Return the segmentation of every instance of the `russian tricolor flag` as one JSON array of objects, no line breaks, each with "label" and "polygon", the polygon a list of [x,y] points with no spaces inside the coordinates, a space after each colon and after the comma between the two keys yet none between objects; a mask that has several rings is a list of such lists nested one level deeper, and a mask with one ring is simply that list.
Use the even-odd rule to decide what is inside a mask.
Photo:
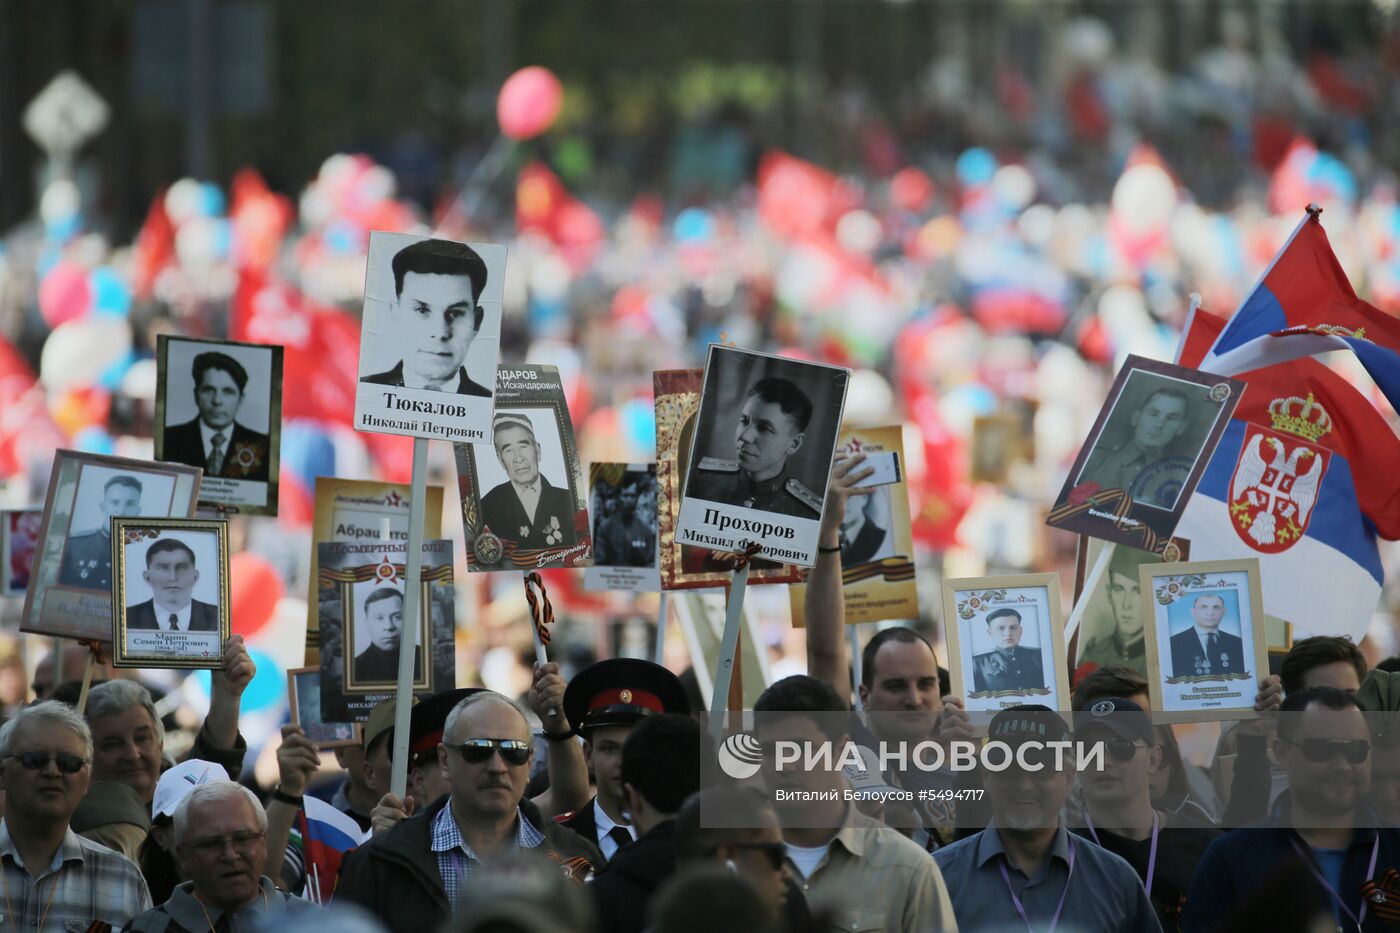
[{"label": "russian tricolor flag", "polygon": [[291,859],[300,859],[305,873],[304,897],[317,903],[328,903],[333,895],[339,872],[340,863],[345,853],[357,847],[367,836],[353,819],[320,799],[307,795],[290,834],[287,857]]},{"label": "russian tricolor flag", "polygon": [[[1357,389],[1315,359],[1299,359],[1234,375],[1249,385],[1175,532],[1189,541],[1193,561],[1253,557],[1260,559],[1265,613],[1292,623],[1297,637],[1316,634],[1348,635],[1359,642],[1376,609],[1384,577],[1376,538],[1400,539],[1400,441],[1384,419]],[[1203,354],[1229,327],[1222,319],[1198,310],[1186,327],[1179,362],[1185,366],[1213,371]]]},{"label": "russian tricolor flag", "polygon": [[1332,250],[1314,207],[1308,213],[1200,362],[1199,368],[1219,375],[1231,375],[1333,350],[1352,350],[1396,410],[1400,410],[1400,321],[1358,298]]}]

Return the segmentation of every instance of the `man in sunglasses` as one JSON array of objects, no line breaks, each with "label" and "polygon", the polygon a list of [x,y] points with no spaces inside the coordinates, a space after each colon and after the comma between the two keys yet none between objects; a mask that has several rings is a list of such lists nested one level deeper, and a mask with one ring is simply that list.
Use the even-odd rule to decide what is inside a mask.
[{"label": "man in sunglasses", "polygon": [[450,792],[345,856],[336,896],[363,906],[382,919],[393,933],[418,933],[439,928],[450,915],[463,890],[473,883],[474,868],[505,853],[526,850],[547,858],[580,883],[603,861],[595,845],[568,829],[547,820],[533,803],[524,799],[533,753],[532,734],[524,711],[512,699],[492,691],[479,691],[461,700],[447,717],[442,742],[437,748],[438,762],[451,788]]},{"label": "man in sunglasses", "polygon": [[[584,738],[583,753],[588,768],[595,776],[597,794],[587,806],[555,819],[597,845],[605,858],[610,861],[619,849],[637,838],[636,831],[624,814],[627,806],[622,777],[623,745],[635,727],[646,718],[665,713],[687,714],[690,707],[678,678],[664,666],[638,659],[617,658],[600,661],[578,672],[567,686],[563,703],[565,717]],[[553,754],[559,743],[572,740],[571,734],[546,733]]]},{"label": "man in sunglasses", "polygon": [[228,780],[212,780],[190,789],[173,811],[173,833],[176,855],[188,879],[177,885],[168,900],[134,918],[123,933],[201,933],[206,930],[242,930],[264,922],[269,915],[288,910],[295,912],[312,909],[311,902],[282,893],[263,872],[267,851],[267,816],[256,795],[243,786]]},{"label": "man in sunglasses", "polygon": [[1127,861],[1142,879],[1163,929],[1176,930],[1195,866],[1219,831],[1206,823],[1154,809],[1151,798],[1151,778],[1163,765],[1163,750],[1157,740],[1150,718],[1136,702],[1113,696],[1097,700],[1075,714],[1076,737],[1082,744],[1103,743],[1103,770],[1085,769],[1078,774],[1083,802],[1082,825],[1074,831]]},{"label": "man in sunglasses", "polygon": [[22,709],[0,729],[0,788],[5,794],[5,816],[0,821],[0,886],[4,892],[0,930],[34,930],[41,933],[87,928],[94,920],[120,927],[152,905],[146,883],[135,864],[107,848],[77,836],[69,826],[73,814],[91,779],[92,738],[85,721],[69,707],[57,701],[45,701]]},{"label": "man in sunglasses", "polygon": [[1308,896],[1314,916],[1347,931],[1393,929],[1400,919],[1400,829],[1377,828],[1379,821],[1367,800],[1372,774],[1370,730],[1352,692],[1333,687],[1310,687],[1288,694],[1279,709],[1272,751],[1288,776],[1288,789],[1276,799],[1266,820],[1226,834],[1211,844],[1195,871],[1182,920],[1183,931],[1210,931],[1229,919],[1233,908],[1268,886],[1281,872],[1292,870],[1310,881]]},{"label": "man in sunglasses", "polygon": [[[1000,744],[1009,766],[985,769],[984,784],[994,814],[991,823],[984,830],[933,853],[948,886],[959,926],[967,930],[1028,928],[1090,930],[1161,931],[1160,924],[1138,876],[1120,856],[1078,839],[1067,831],[1060,815],[1074,780],[1073,752],[1067,752],[1061,769],[1048,743],[1068,740],[1069,733],[1062,715],[1042,705],[1019,705],[999,712],[989,724],[989,742]],[[984,760],[1002,762],[1002,757],[993,758],[990,744]]]}]

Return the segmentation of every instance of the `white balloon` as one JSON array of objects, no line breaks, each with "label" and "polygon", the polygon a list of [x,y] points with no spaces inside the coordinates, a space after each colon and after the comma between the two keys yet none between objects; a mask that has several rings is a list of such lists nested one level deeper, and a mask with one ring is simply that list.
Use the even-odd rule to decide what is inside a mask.
[{"label": "white balloon", "polygon": [[873,422],[887,420],[893,416],[894,394],[890,385],[880,374],[870,370],[860,369],[852,373],[848,388],[844,419],[853,422]]},{"label": "white balloon", "polygon": [[1031,203],[1036,193],[1036,183],[1031,173],[1022,165],[1010,164],[998,168],[994,175],[991,183],[994,192],[1003,203],[1014,210],[1020,210]]},{"label": "white balloon", "polygon": [[132,333],[129,322],[123,318],[98,316],[78,321],[67,322],[54,329],[43,346],[40,363],[40,379],[48,390],[57,391],[94,385],[100,376],[127,354],[131,347]]},{"label": "white balloon", "polygon": [[882,234],[880,222],[874,215],[864,210],[858,209],[845,213],[837,223],[836,236],[839,244],[849,252],[862,255],[870,255],[879,245]]},{"label": "white balloon", "polygon": [[179,226],[198,215],[203,201],[203,194],[200,184],[192,178],[181,178],[168,189],[165,199],[165,210],[175,225]]},{"label": "white balloon", "polygon": [[78,212],[81,201],[80,193],[76,184],[68,179],[58,179],[48,185],[44,191],[40,201],[40,215],[45,225],[53,225],[64,221]]},{"label": "white balloon", "polygon": [[1177,203],[1176,185],[1163,168],[1151,163],[1143,163],[1127,169],[1114,186],[1111,203],[1114,215],[1134,234],[1142,234],[1163,228],[1170,220]]}]

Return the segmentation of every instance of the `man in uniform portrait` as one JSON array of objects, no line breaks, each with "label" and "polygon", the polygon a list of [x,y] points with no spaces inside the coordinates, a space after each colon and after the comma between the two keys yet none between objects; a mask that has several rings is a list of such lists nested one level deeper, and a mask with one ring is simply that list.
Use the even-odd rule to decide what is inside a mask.
[{"label": "man in uniform portrait", "polygon": [[1099,446],[1093,451],[1076,484],[1095,482],[1102,489],[1117,489],[1130,490],[1144,468],[1165,457],[1166,447],[1181,434],[1188,424],[1188,401],[1185,391],[1175,388],[1161,388],[1151,393],[1130,417],[1131,436],[1116,446]]},{"label": "man in uniform portrait", "polygon": [[[355,656],[353,672],[355,683],[393,682],[397,680],[399,651],[404,625],[404,595],[393,587],[384,586],[374,589],[365,600],[362,621],[370,633],[371,641],[367,648]],[[421,659],[415,657],[414,680],[421,678]]]},{"label": "man in uniform portrait", "polygon": [[989,612],[985,619],[988,635],[994,646],[994,650],[973,656],[975,692],[1020,691],[1045,688],[1044,677],[1040,653],[1033,649],[1019,646],[1024,633],[1021,614],[1008,606]]},{"label": "man in uniform portrait", "polygon": [[618,492],[615,509],[600,521],[594,547],[595,564],[605,566],[652,567],[656,560],[656,529],[642,520],[637,509],[643,478],[633,474],[624,478]]},{"label": "man in uniform portrait", "polygon": [[164,434],[163,460],[204,468],[206,476],[262,482],[268,481],[270,460],[269,436],[237,423],[236,416],[244,400],[248,377],[246,370],[238,361],[224,353],[211,351],[198,354],[193,361],[194,394],[199,416],[183,424],[167,427]]},{"label": "man in uniform portrait", "polygon": [[146,570],[141,575],[152,591],[152,598],[126,608],[127,629],[198,632],[217,632],[219,628],[219,614],[217,606],[192,599],[193,588],[199,578],[195,554],[190,547],[178,539],[162,538],[151,545],[145,555]]},{"label": "man in uniform portrait", "polygon": [[789,476],[788,459],[801,448],[813,413],[813,405],[805,393],[789,380],[777,377],[765,377],[755,382],[746,395],[734,432],[736,460],[707,457],[701,459],[686,491],[687,497],[729,504],[762,511],[809,519],[820,518],[822,498],[796,478]]},{"label": "man in uniform portrait", "polygon": [[1115,547],[1105,575],[1104,588],[1111,611],[1113,624],[1111,629],[1099,632],[1079,653],[1077,664],[1093,663],[1100,667],[1123,665],[1131,667],[1146,676],[1144,624],[1141,612],[1141,593],[1139,575],[1140,553],[1128,547]]},{"label": "man in uniform portrait", "polygon": [[479,254],[463,243],[428,238],[409,245],[395,254],[391,262],[396,293],[392,306],[394,331],[399,335],[401,359],[391,370],[362,377],[362,382],[490,398],[492,390],[470,379],[462,363],[483,322],[484,311],[479,302],[487,281],[487,266]]},{"label": "man in uniform portrait", "polygon": [[1240,637],[1220,630],[1226,611],[1224,599],[1216,594],[1199,594],[1192,600],[1191,611],[1193,626],[1173,636],[1170,641],[1174,677],[1246,673],[1243,643]]},{"label": "man in uniform portrait", "polygon": [[110,591],[112,571],[111,554],[110,519],[114,517],[135,516],[140,513],[142,485],[138,479],[129,475],[117,475],[106,481],[100,503],[101,520],[96,529],[70,538],[59,573],[59,584],[87,589]]},{"label": "man in uniform portrait", "polygon": [[540,471],[541,449],[529,418],[523,414],[497,413],[493,420],[493,447],[508,479],[490,490],[481,500],[482,527],[500,538],[515,541],[518,549],[540,549],[572,546],[575,542],[573,501],[568,489],[553,486]]}]

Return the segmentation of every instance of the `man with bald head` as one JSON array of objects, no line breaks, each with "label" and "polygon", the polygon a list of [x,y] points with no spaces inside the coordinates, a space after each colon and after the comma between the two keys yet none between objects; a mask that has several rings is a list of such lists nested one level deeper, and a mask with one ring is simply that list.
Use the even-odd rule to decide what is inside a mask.
[{"label": "man with bald head", "polygon": [[1240,637],[1223,630],[1222,623],[1228,611],[1222,596],[1212,593],[1201,593],[1190,597],[1190,611],[1193,621],[1193,626],[1173,636],[1170,640],[1174,677],[1238,674],[1246,672],[1243,643]]},{"label": "man with bald head", "polygon": [[483,690],[464,698],[449,714],[437,752],[441,775],[451,787],[450,793],[346,856],[336,896],[363,906],[383,919],[393,933],[415,933],[440,927],[471,882],[476,869],[507,854],[525,850],[551,860],[580,883],[603,861],[598,848],[572,831],[544,818],[536,806],[524,798],[533,756],[532,734],[524,711],[505,695]]}]

